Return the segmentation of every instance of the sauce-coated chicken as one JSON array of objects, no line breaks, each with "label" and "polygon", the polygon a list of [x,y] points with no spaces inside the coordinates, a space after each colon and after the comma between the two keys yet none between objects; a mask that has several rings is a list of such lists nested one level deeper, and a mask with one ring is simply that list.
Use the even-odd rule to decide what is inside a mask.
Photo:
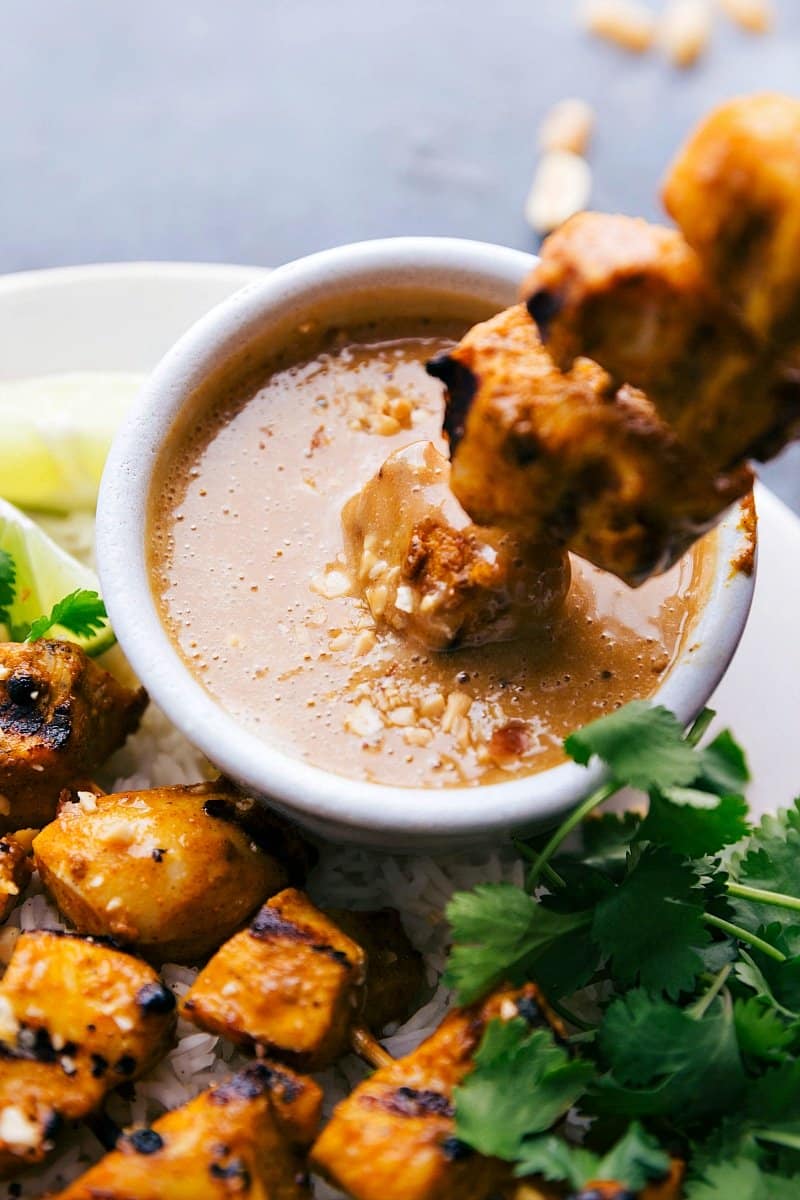
[{"label": "sauce-coated chicken", "polygon": [[107,934],[122,942],[135,944],[142,954],[155,961],[197,961],[215,950],[259,905],[296,875],[302,855],[299,838],[252,799],[240,795],[223,782],[97,796],[83,791],[61,806],[57,818],[34,839],[35,859],[43,882],[60,910],[80,933]]},{"label": "sauce-coated chicken", "polygon": [[552,540],[634,585],[673,563],[699,535],[711,526],[725,507],[750,489],[752,478],[748,469],[709,476],[695,454],[680,444],[643,394],[627,387],[616,392],[602,369],[582,358],[567,375],[558,371],[540,341],[534,325],[522,304],[472,328],[451,353],[428,366],[449,386],[447,425],[453,451],[452,488],[477,522],[524,530],[531,539]]},{"label": "sauce-coated chicken", "polygon": [[[249,928],[231,938],[206,965],[181,1003],[182,1016],[202,1027],[239,1043],[262,1045],[269,1053],[313,1069],[322,1069],[347,1049],[353,1024],[362,1020],[369,960],[365,949],[296,889],[287,889],[271,899],[256,915]],[[367,1012],[384,1022],[404,1018],[421,982],[421,966],[396,918],[378,914],[354,914],[356,925],[371,918],[370,940],[379,938],[376,926],[381,922],[383,952],[376,963],[376,973],[383,977],[370,996]]]},{"label": "sauce-coated chicken", "polygon": [[148,701],[144,690],[129,690],[90,659],[79,647],[69,642],[40,640],[32,643],[0,643],[0,833],[27,827],[40,827],[53,818],[61,790],[80,782],[96,770],[136,728]]},{"label": "sauce-coated chicken", "polygon": [[63,1119],[79,1119],[95,1110],[109,1090],[146,1072],[169,1049],[175,1024],[175,998],[150,967],[130,955],[90,939],[41,930],[20,935],[0,987],[0,1175],[10,1174],[45,1157]]},{"label": "sauce-coated chicken", "polygon": [[454,1136],[453,1090],[472,1069],[473,1057],[489,1021],[496,1018],[507,1020],[520,1015],[534,1023],[551,1019],[534,984],[520,990],[499,992],[472,1008],[451,1010],[437,1030],[412,1053],[376,1071],[336,1107],[330,1121],[311,1151],[312,1166],[355,1200],[486,1200],[507,1181],[508,1165],[476,1154]]},{"label": "sauce-coated chicken", "polygon": [[32,861],[26,848],[12,837],[0,837],[0,923],[5,921],[15,905],[20,899],[31,878],[33,867]]},{"label": "sauce-coated chicken", "polygon": [[151,1127],[126,1133],[113,1151],[53,1200],[225,1200],[235,1195],[255,1200],[306,1200],[310,1195],[302,1150],[312,1141],[319,1121],[322,1096],[315,1082],[265,1061],[251,1064],[224,1083],[201,1093],[192,1102],[161,1117]]},{"label": "sauce-coated chicken", "polygon": [[500,529],[474,525],[450,490],[450,463],[430,442],[416,442],[393,453],[343,510],[345,540],[355,576],[374,618],[436,651],[512,638],[527,626],[545,621],[554,614],[566,596],[570,578],[568,557],[551,545],[537,548]]}]

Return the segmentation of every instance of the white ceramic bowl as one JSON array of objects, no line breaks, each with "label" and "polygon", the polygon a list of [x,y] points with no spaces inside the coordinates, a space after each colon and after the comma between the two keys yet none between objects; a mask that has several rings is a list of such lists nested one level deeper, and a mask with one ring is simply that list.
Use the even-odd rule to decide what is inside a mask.
[{"label": "white ceramic bowl", "polygon": [[[569,763],[504,783],[465,788],[415,789],[355,781],[309,764],[267,744],[238,724],[193,677],[162,626],[149,584],[146,520],[155,466],[165,438],[180,414],[184,421],[198,405],[198,395],[236,363],[256,361],[322,302],[344,305],[363,291],[452,293],[500,308],[515,301],[519,283],[534,263],[530,256],[517,251],[476,242],[435,238],[397,238],[356,244],[326,251],[286,265],[222,303],[190,329],[166,355],[145,386],[138,403],[115,442],[103,479],[98,512],[98,557],[104,596],[120,643],[151,696],[182,731],[222,771],[313,832],[335,839],[394,849],[439,850],[492,841],[554,822],[584,797],[603,775],[599,768],[587,770]],[[730,566],[753,550],[745,522],[735,508],[719,528],[717,561],[709,595],[684,652],[654,697],[687,722],[702,708],[725,671],[745,626],[753,589],[753,576]]]}]

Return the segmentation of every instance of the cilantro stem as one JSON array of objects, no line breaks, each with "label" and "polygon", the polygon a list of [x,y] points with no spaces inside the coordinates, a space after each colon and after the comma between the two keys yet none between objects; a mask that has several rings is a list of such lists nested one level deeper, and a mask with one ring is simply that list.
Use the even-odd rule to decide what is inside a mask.
[{"label": "cilantro stem", "polygon": [[[566,887],[566,882],[551,865],[545,864],[542,872],[545,880],[553,887],[558,888],[562,888]],[[520,839],[512,839],[515,848],[521,856],[529,862],[536,862],[538,857],[535,851]]]},{"label": "cilantro stem", "polygon": [[685,736],[685,741],[695,748],[716,716],[715,710],[708,708],[704,708],[695,720]]},{"label": "cilantro stem", "polygon": [[724,986],[732,969],[732,964],[729,963],[722,967],[714,978],[710,987],[688,1010],[693,1017],[698,1020],[702,1019],[712,1002]]},{"label": "cilantro stem", "polygon": [[534,891],[550,859],[570,834],[593,810],[620,790],[622,785],[612,778],[590,794],[585,801],[574,810],[552,835],[539,855],[535,858],[526,878],[526,889],[530,892]]},{"label": "cilantro stem", "polygon": [[800,898],[781,893],[773,892],[740,884],[730,882],[726,885],[729,895],[743,899],[793,910],[800,911]]},{"label": "cilantro stem", "polygon": [[782,952],[772,945],[741,927],[724,920],[712,914],[705,913],[703,918],[706,923],[760,951],[777,962],[787,962],[787,957]]}]

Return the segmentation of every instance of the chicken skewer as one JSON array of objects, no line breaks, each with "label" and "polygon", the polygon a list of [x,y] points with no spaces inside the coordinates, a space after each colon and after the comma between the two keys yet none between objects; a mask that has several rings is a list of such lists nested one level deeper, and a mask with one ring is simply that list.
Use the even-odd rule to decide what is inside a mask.
[{"label": "chicken skewer", "polygon": [[475,1153],[455,1136],[453,1091],[472,1068],[473,1056],[491,1019],[509,1020],[520,1015],[532,1023],[549,1022],[561,1035],[564,1031],[532,983],[517,991],[499,991],[472,1008],[451,1010],[437,1030],[410,1054],[376,1071],[337,1106],[328,1124],[311,1150],[311,1165],[335,1186],[359,1200],[485,1200],[508,1180],[509,1165]]},{"label": "chicken skewer", "polygon": [[445,425],[453,452],[452,487],[472,519],[539,541],[548,537],[634,585],[667,567],[738,498],[747,494],[753,478],[746,460],[770,458],[800,431],[800,291],[795,266],[800,245],[800,101],[775,95],[731,101],[705,120],[674,163],[665,188],[665,204],[682,229],[679,233],[629,218],[587,213],[572,219],[543,244],[542,259],[523,288],[528,308],[545,339],[547,350],[524,327],[524,310],[513,309],[470,331],[456,349],[428,366],[449,389]]},{"label": "chicken skewer", "polygon": [[168,1200],[219,1200],[237,1194],[257,1195],[262,1200],[306,1200],[311,1195],[305,1168],[305,1152],[313,1140],[319,1123],[322,1094],[316,1083],[281,1066],[264,1061],[252,1063],[224,1083],[205,1090],[187,1104],[164,1115],[150,1127],[128,1131],[114,1150],[52,1200]]},{"label": "chicken skewer", "polygon": [[268,1054],[309,1070],[322,1070],[350,1047],[376,1067],[393,1060],[370,1032],[407,1016],[422,983],[421,961],[410,945],[395,913],[336,913],[338,922],[316,908],[304,894],[292,888],[280,892],[261,908],[247,929],[235,934],[203,968],[181,1003],[181,1016],[206,1030],[220,1034],[241,1045],[262,1047]]},{"label": "chicken skewer", "polygon": [[21,933],[0,986],[0,1175],[8,1175],[47,1156],[63,1119],[81,1119],[97,1110],[108,1091],[147,1072],[168,1051],[175,1025],[175,999],[152,968],[129,955],[100,942],[68,934],[41,930]]}]

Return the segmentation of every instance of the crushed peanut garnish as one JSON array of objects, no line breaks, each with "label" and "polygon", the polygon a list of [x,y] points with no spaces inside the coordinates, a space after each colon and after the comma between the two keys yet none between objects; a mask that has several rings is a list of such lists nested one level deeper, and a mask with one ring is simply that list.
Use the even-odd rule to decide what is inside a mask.
[{"label": "crushed peanut garnish", "polygon": [[540,124],[538,139],[541,151],[562,150],[584,157],[593,130],[595,117],[594,110],[586,101],[576,98],[566,98],[556,103],[548,112]]},{"label": "crushed peanut garnish", "polygon": [[653,13],[638,0],[585,0],[581,15],[583,25],[589,32],[612,42],[622,48],[635,53],[642,53],[651,47],[655,37],[656,27]]}]

